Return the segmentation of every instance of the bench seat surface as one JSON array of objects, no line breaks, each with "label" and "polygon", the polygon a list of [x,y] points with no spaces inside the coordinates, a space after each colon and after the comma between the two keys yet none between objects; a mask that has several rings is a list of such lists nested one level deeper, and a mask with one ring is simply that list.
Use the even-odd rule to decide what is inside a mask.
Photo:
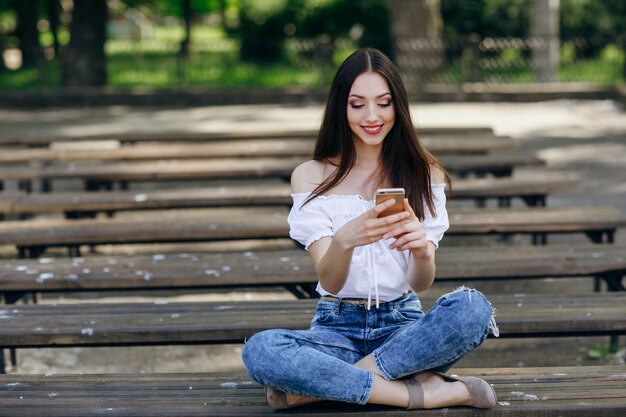
[{"label": "bench seat surface", "polygon": [[[0,195],[0,210],[6,213],[34,213],[58,211],[121,210],[165,208],[204,207],[232,205],[269,205],[277,204],[288,205],[292,203],[290,185],[284,182],[278,183],[259,180],[259,184],[232,184],[221,186],[155,191],[149,191],[75,192],[35,193],[19,195]],[[454,180],[452,198],[472,198],[542,196],[554,193],[580,191],[580,187],[575,179],[550,175],[545,178],[519,179],[510,177],[504,178],[465,179]]]},{"label": "bench seat surface", "polygon": [[[11,137],[5,136],[0,138],[1,146],[14,145],[47,145],[57,142],[83,142],[87,140],[118,140],[122,142],[163,141],[212,141],[249,139],[253,140],[258,139],[303,138],[309,139],[317,137],[317,130],[306,130],[290,131],[286,130],[244,131],[203,132],[173,131],[161,131],[155,132],[123,132],[68,136],[33,135],[23,134]],[[444,136],[494,136],[493,128],[486,126],[426,126],[416,128],[419,134],[424,137],[433,136],[439,137]]]},{"label": "bench seat surface", "polygon": [[[152,181],[227,178],[249,178],[272,177],[289,178],[293,170],[296,166],[309,159],[308,157],[286,157],[284,158],[243,158],[197,159],[123,162],[115,162],[103,164],[84,163],[72,163],[49,167],[0,167],[0,180],[41,179],[81,179],[111,181]],[[500,152],[484,155],[443,155],[439,158],[449,172],[463,174],[509,171],[518,166],[543,166],[546,162],[534,155],[519,153],[510,153]]]},{"label": "bench seat surface", "polygon": [[[220,374],[193,373],[177,374],[40,375],[0,375],[0,414],[18,417],[85,417],[94,415],[151,417],[188,416],[274,416],[278,413],[265,404],[263,387],[242,373]],[[334,416],[338,415],[353,416],[438,416],[442,415],[461,416],[479,415],[489,417],[518,416],[564,417],[571,416],[620,417],[626,414],[626,365],[609,366],[475,369],[469,368],[452,369],[453,374],[480,376],[493,385],[498,397],[498,404],[491,410],[478,410],[465,407],[454,407],[445,409],[409,411],[398,408],[368,405],[364,406],[331,402],[326,402],[288,410],[281,410],[280,415]]]},{"label": "bench seat surface", "polygon": [[[230,208],[209,209],[201,213],[166,212],[160,217],[153,220],[136,219],[54,220],[12,221],[0,222],[0,244],[23,246],[58,246],[88,244],[197,241],[288,237],[287,208]],[[613,231],[626,224],[626,220],[618,208],[608,206],[590,207],[503,209],[449,209],[450,226],[447,235],[535,233],[584,233]]]},{"label": "bench seat surface", "polygon": [[[307,329],[315,310],[316,300],[306,300],[255,302],[178,302],[87,304],[7,305],[0,312],[0,346],[28,347],[48,346],[168,344],[219,343],[240,343],[257,332],[271,328]],[[626,294],[620,293],[499,295],[488,297],[498,312],[496,317],[502,337],[510,337],[621,334],[626,333]],[[425,311],[435,301],[427,298],[422,300]]]},{"label": "bench seat surface", "polygon": [[[103,149],[96,143],[92,150],[87,144],[85,149],[72,149],[71,145],[65,148],[61,145],[51,148],[20,149],[0,150],[0,163],[26,163],[34,161],[67,161],[98,160],[107,161],[205,158],[259,157],[312,156],[315,142],[311,139],[258,139],[236,140],[202,143],[173,143],[143,144],[127,146],[118,146],[111,149]],[[455,137],[423,138],[420,143],[431,152],[437,154],[478,154],[496,150],[509,150],[517,147],[517,142],[507,137],[485,136],[481,137]]]},{"label": "bench seat surface", "polygon": [[[17,259],[6,260],[0,264],[0,291],[51,291],[184,288],[291,285],[316,283],[317,278],[309,253],[299,249],[274,251],[253,251],[222,253],[159,253],[149,256],[94,256],[83,258],[42,258],[37,260]],[[583,244],[575,246],[562,246],[558,245],[538,246],[493,247],[486,251],[482,248],[456,248],[442,246],[437,252],[437,280],[501,279],[615,275],[626,276],[626,244],[605,245]]]}]

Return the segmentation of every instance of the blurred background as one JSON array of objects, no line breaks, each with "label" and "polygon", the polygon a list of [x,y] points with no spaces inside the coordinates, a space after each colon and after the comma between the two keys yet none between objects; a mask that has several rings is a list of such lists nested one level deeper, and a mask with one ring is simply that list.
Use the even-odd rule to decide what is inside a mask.
[{"label": "blurred background", "polygon": [[399,65],[409,89],[414,90],[435,86],[459,86],[468,84],[587,83],[606,86],[623,84],[626,72],[626,1],[616,0],[359,0],[0,0],[0,92],[81,86],[176,88],[197,86],[212,87],[319,87],[328,85],[338,64],[355,49],[362,46],[374,46],[389,54]]}]

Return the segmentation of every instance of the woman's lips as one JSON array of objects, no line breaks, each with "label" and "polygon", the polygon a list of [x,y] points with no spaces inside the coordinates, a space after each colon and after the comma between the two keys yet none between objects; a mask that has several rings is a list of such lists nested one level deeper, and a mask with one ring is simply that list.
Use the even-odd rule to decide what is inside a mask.
[{"label": "woman's lips", "polygon": [[383,125],[377,125],[375,126],[361,126],[365,133],[372,136],[378,135],[382,130]]}]

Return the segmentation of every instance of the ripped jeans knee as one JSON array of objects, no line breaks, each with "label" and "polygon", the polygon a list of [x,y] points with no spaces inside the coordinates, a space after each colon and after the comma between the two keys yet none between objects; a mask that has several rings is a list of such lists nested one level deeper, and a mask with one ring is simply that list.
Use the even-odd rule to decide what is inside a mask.
[{"label": "ripped jeans knee", "polygon": [[496,310],[483,293],[473,288],[461,286],[453,291],[440,297],[437,302],[446,305],[457,304],[457,308],[462,309],[468,323],[477,324],[486,323],[487,331],[492,333],[494,337],[499,337],[499,329],[495,320]]}]

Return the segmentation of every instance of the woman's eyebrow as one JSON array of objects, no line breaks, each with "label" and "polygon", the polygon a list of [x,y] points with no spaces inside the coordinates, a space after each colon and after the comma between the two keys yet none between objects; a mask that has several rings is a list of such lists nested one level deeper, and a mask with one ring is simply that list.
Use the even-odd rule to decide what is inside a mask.
[{"label": "woman's eyebrow", "polygon": [[[352,94],[348,97],[355,97],[360,99],[364,99],[365,97],[356,94]],[[374,98],[381,98],[387,95],[391,95],[391,93],[390,92],[386,92]]]}]

